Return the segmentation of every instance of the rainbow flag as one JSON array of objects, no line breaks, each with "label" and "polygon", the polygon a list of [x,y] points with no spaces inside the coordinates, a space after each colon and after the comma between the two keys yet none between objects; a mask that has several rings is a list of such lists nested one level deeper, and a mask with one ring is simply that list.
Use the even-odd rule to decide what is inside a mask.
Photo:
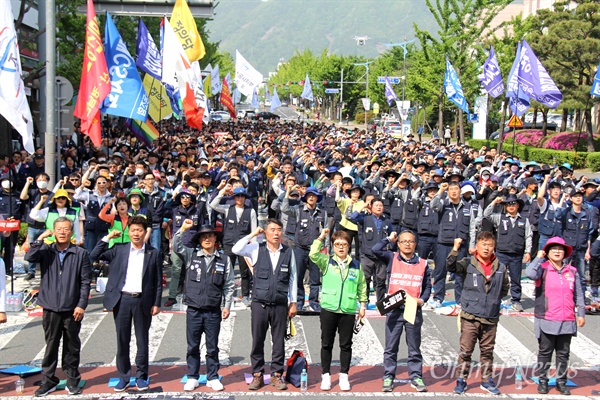
[{"label": "rainbow flag", "polygon": [[149,145],[155,140],[159,138],[159,132],[149,119],[145,122],[140,121],[132,119],[128,119],[126,124],[134,135],[141,141],[148,145]]}]

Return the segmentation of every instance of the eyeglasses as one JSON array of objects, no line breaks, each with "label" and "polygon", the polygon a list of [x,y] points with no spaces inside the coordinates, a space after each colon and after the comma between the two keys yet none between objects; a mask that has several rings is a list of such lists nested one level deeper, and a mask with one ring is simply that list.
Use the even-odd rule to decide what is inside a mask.
[{"label": "eyeglasses", "polygon": [[81,180],[78,178],[70,178],[69,181],[73,181],[73,182]]},{"label": "eyeglasses", "polygon": [[103,185],[107,184],[107,182],[96,182],[98,183],[96,184]]},{"label": "eyeglasses", "polygon": [[343,248],[348,246],[348,243],[344,242],[336,242],[332,245],[336,246],[334,247]]},{"label": "eyeglasses", "polygon": [[71,232],[71,228],[57,228],[53,230],[57,233],[66,233]]},{"label": "eyeglasses", "polygon": [[399,241],[400,244],[407,245],[411,245],[416,243],[416,241],[412,240],[406,240],[402,241]]},{"label": "eyeglasses", "polygon": [[515,202],[510,202],[506,203],[506,205],[513,206],[513,205],[517,205],[519,203]]}]

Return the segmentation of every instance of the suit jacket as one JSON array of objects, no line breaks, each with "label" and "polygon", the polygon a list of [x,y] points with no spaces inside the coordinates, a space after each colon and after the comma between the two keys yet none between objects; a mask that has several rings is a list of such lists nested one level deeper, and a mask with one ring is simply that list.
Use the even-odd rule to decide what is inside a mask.
[{"label": "suit jacket", "polygon": [[[103,302],[105,308],[110,311],[114,309],[118,304],[121,298],[121,292],[125,282],[131,246],[131,243],[117,244],[108,250],[108,243],[100,240],[90,255],[91,260],[104,260],[110,262],[109,271],[109,275]],[[142,305],[144,314],[151,315],[151,310],[153,306],[160,307],[162,294],[162,259],[158,250],[146,244],[144,257],[142,281]]]}]

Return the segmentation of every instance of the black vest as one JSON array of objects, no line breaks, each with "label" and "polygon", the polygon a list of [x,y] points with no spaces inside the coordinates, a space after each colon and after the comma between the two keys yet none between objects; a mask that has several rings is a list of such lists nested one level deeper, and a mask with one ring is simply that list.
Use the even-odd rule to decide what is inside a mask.
[{"label": "black vest", "polygon": [[383,215],[381,217],[381,231],[378,231],[373,216],[369,214],[365,216],[362,229],[359,229],[361,253],[371,258],[376,259],[376,257],[372,250],[372,249],[377,243],[390,234],[392,230],[391,221]]},{"label": "black vest", "polygon": [[410,190],[409,190],[407,199],[404,203],[401,227],[416,231],[419,211],[419,206],[417,202],[412,199],[412,195]]},{"label": "black vest", "polygon": [[590,214],[587,209],[587,205],[582,204],[582,210],[579,219],[574,218],[571,207],[567,210],[562,222],[562,237],[568,245],[572,246],[574,250],[585,250],[588,246],[588,241],[590,218]]},{"label": "black vest", "polygon": [[90,194],[89,199],[86,210],[86,231],[107,232],[110,227],[110,224],[98,218],[99,212],[102,211],[96,195]]},{"label": "black vest", "polygon": [[537,230],[540,214],[540,210],[536,199],[530,200],[526,194],[523,194],[520,198],[524,201],[524,205],[522,209],[519,213],[525,218],[529,220],[532,230]]},{"label": "black vest", "polygon": [[187,208],[180,205],[173,212],[173,226],[172,230],[173,234],[177,233],[183,224],[185,219],[190,219],[193,221],[193,225],[192,229],[195,230],[198,228],[198,212],[197,208],[193,205]]},{"label": "black vest", "polygon": [[303,248],[309,248],[315,239],[320,235],[321,229],[325,228],[327,224],[325,220],[325,214],[321,209],[317,208],[314,210],[305,209],[305,205],[299,205],[296,224],[296,232],[295,236],[297,245]]},{"label": "black vest", "polygon": [[439,226],[438,243],[449,245],[454,243],[454,238],[460,238],[467,243],[469,242],[469,231],[471,216],[471,208],[463,202],[458,204],[462,206],[456,212],[455,205],[445,198],[441,216],[439,222]]},{"label": "black vest", "polygon": [[235,205],[231,205],[224,221],[224,225],[223,230],[224,234],[223,241],[224,245],[232,246],[243,237],[251,233],[251,212],[252,208],[245,206],[240,219],[238,222],[235,207]]},{"label": "black vest", "polygon": [[333,216],[336,222],[340,222],[341,220],[341,212],[337,206],[337,204],[334,196],[325,196],[323,202],[323,207],[326,211],[328,215],[329,216]]},{"label": "black vest", "polygon": [[510,217],[507,217],[505,213],[501,213],[500,220],[497,229],[497,236],[498,238],[496,248],[498,252],[522,255],[525,249],[525,240],[526,224],[527,220],[522,216],[518,216],[513,227],[512,222]]},{"label": "black vest", "polygon": [[291,262],[293,255],[292,249],[285,245],[281,245],[282,247],[277,265],[274,271],[266,244],[262,242],[259,246],[258,260],[254,266],[252,300],[267,305],[288,305],[289,282]]},{"label": "black vest", "polygon": [[551,208],[551,203],[549,199],[547,199],[547,205],[546,210],[540,217],[538,228],[540,234],[545,236],[550,237],[556,236],[560,234],[560,221],[556,220],[555,212],[554,208]]},{"label": "black vest", "polygon": [[385,209],[387,204],[387,209],[389,213],[392,223],[396,224],[400,224],[402,218],[404,207],[404,201],[400,195],[396,197],[392,197],[384,200],[384,207]]},{"label": "black vest", "polygon": [[191,261],[187,267],[185,287],[185,304],[195,308],[211,310],[219,310],[222,301],[223,291],[226,280],[226,267],[227,257],[216,252],[210,264],[206,265],[205,257],[197,255],[199,250],[195,249]]},{"label": "black vest", "polygon": [[439,232],[439,214],[434,211],[431,207],[431,201],[425,199],[423,205],[418,214],[418,219],[417,230],[419,235],[437,236]]},{"label": "black vest", "polygon": [[475,268],[471,262],[470,262],[467,268],[467,273],[464,278],[463,289],[461,299],[462,309],[467,312],[478,317],[487,318],[499,318],[502,299],[500,297],[506,268],[503,264],[499,264],[497,271],[491,277],[489,293],[486,293],[486,280],[482,273]]}]

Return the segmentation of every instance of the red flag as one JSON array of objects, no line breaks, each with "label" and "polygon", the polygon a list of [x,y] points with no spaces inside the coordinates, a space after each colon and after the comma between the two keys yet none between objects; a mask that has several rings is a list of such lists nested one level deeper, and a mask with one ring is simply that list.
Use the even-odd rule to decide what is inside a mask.
[{"label": "red flag", "polygon": [[230,90],[227,82],[225,78],[223,80],[221,93],[220,98],[220,103],[227,107],[228,110],[232,118],[236,119],[235,108],[233,104]]},{"label": "red flag", "polygon": [[86,40],[80,87],[74,114],[77,117],[81,119],[81,131],[90,137],[95,146],[101,146],[101,135],[100,106],[111,90],[111,85],[104,53],[104,50],[94,7],[92,0],[87,0]]}]

